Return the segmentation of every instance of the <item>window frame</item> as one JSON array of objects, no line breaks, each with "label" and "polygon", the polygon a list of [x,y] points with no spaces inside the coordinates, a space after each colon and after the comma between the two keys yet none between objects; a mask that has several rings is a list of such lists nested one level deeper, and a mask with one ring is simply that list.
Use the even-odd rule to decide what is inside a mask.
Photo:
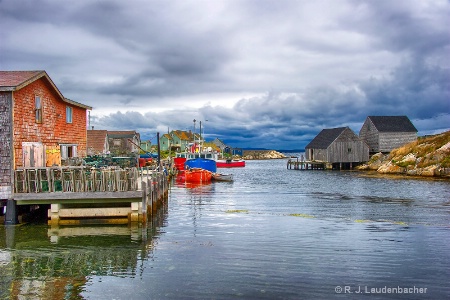
[{"label": "window frame", "polygon": [[43,121],[42,104],[42,100],[40,96],[36,95],[35,96],[34,110],[35,112],[35,122],[39,124],[41,124]]},{"label": "window frame", "polygon": [[74,157],[78,157],[78,144],[60,144],[60,147],[61,159],[68,159]]},{"label": "window frame", "polygon": [[73,123],[73,108],[70,106],[66,106],[66,123],[71,124]]}]

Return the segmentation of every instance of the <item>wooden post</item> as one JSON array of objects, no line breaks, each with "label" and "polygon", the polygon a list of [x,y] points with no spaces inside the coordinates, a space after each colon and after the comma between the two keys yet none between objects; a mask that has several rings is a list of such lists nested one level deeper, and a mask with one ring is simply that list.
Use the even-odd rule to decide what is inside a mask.
[{"label": "wooden post", "polygon": [[19,223],[18,216],[17,207],[16,203],[14,199],[8,199],[7,202],[5,219],[4,224],[7,225],[15,225]]},{"label": "wooden post", "polygon": [[147,187],[145,181],[143,181],[141,182],[142,190],[142,207],[143,221],[146,222],[147,218],[147,200],[148,202],[147,195]]},{"label": "wooden post", "polygon": [[148,179],[147,178],[147,182],[146,186],[147,186],[146,191],[147,203],[148,207],[148,211],[152,216],[153,214],[153,208],[152,191],[152,185],[150,180]]},{"label": "wooden post", "polygon": [[48,217],[50,218],[49,223],[52,225],[57,225],[59,222],[59,214],[60,204],[51,204],[51,207],[49,211]]}]

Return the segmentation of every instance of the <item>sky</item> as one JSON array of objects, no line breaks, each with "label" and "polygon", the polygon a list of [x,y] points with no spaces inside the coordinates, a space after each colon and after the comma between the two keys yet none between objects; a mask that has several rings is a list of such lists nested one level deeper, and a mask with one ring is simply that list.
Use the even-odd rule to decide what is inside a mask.
[{"label": "sky", "polygon": [[218,138],[233,147],[279,149],[303,149],[322,129],[349,126],[357,135],[367,116],[388,115],[407,115],[412,121],[420,135],[436,134],[450,129],[450,0],[380,0],[374,1],[352,0],[119,0],[79,0],[75,1],[53,0],[0,0],[0,70],[45,70],[65,97],[93,107],[89,119],[90,128],[112,130],[137,130],[143,139],[157,144],[156,133],[164,134],[171,130],[191,130],[198,133],[201,121],[203,136],[208,140]]}]

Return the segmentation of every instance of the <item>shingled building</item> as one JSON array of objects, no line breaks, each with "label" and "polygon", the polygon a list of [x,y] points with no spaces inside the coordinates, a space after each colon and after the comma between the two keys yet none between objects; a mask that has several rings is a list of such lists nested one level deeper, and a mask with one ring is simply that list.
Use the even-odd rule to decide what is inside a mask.
[{"label": "shingled building", "polygon": [[407,116],[368,116],[365,121],[359,133],[360,138],[365,141],[369,148],[370,154],[381,152],[384,153],[388,153],[394,149],[400,147],[417,139],[417,130]]},{"label": "shingled building", "polygon": [[369,161],[369,150],[367,145],[348,127],[338,127],[340,128],[323,129],[305,148],[305,155],[307,160],[312,161],[321,161],[339,165],[339,168],[342,168],[342,164],[347,164],[351,168],[359,163]]}]

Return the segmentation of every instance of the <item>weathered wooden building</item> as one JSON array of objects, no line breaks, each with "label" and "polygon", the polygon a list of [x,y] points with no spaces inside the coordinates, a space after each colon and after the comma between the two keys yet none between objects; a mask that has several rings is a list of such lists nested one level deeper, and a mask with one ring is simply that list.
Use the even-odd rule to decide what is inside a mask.
[{"label": "weathered wooden building", "polygon": [[107,130],[93,130],[93,129],[87,131],[87,155],[104,155],[109,153],[109,143],[108,139]]},{"label": "weathered wooden building", "polygon": [[139,132],[133,131],[108,131],[107,134],[108,142],[109,146],[109,150],[112,155],[118,156],[123,155],[127,155],[131,153],[139,154],[140,136]]},{"label": "weathered wooden building", "polygon": [[61,160],[86,155],[86,140],[87,110],[91,110],[91,107],[65,98],[45,71],[0,71],[0,199],[8,199],[12,196],[13,176],[13,170],[22,167],[43,167],[61,164]]},{"label": "weathered wooden building", "polygon": [[340,128],[324,129],[305,147],[305,155],[307,160],[312,161],[321,161],[333,164],[340,164],[344,163],[355,164],[361,163],[369,160],[369,148],[366,143],[359,138],[349,127],[338,127]]},{"label": "weathered wooden building", "polygon": [[400,147],[417,139],[417,130],[407,116],[368,116],[365,121],[359,133],[360,138],[365,141],[369,148],[370,153],[376,153],[380,152],[387,153],[396,148]]}]

